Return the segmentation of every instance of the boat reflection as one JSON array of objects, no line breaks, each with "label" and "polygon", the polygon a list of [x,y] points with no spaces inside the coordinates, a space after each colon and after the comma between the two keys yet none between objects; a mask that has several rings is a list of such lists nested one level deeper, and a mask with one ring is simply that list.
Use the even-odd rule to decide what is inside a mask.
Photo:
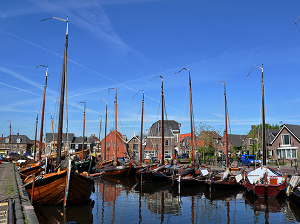
[{"label": "boat reflection", "polygon": [[94,201],[91,201],[91,202],[85,205],[71,206],[66,207],[62,206],[49,206],[37,205],[34,207],[39,223],[51,224],[54,223],[66,223],[66,224],[71,222],[74,223],[93,223],[93,215],[92,210],[94,205]]},{"label": "boat reflection", "polygon": [[204,192],[205,198],[206,198],[212,201],[215,200],[219,200],[223,201],[228,199],[229,198],[233,199],[242,198],[242,196],[244,192],[244,188],[237,188],[222,190],[216,190],[212,189],[212,190],[206,187],[205,188]]},{"label": "boat reflection", "polygon": [[255,211],[260,211],[270,213],[276,213],[281,212],[281,210],[286,204],[286,197],[284,196],[273,198],[259,198],[247,192],[244,195],[245,203],[246,205],[250,205],[253,209]]}]

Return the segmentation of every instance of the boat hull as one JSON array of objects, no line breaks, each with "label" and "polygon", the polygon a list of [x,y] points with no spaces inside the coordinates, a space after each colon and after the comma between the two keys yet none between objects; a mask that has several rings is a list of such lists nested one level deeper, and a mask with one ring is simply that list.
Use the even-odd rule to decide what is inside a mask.
[{"label": "boat hull", "polygon": [[246,180],[243,184],[243,185],[249,193],[256,195],[256,196],[261,198],[262,197],[274,198],[278,196],[280,194],[284,192],[287,186],[286,182],[285,182],[281,184],[268,184],[266,185],[262,184],[258,184],[254,185],[250,183],[250,182]]},{"label": "boat hull", "polygon": [[108,176],[118,176],[120,177],[133,176],[136,170],[136,168],[134,166],[130,165],[128,166],[107,166],[101,169],[96,170],[96,173],[100,173],[104,172],[103,175]]},{"label": "boat hull", "polygon": [[[25,185],[25,187],[30,195],[33,199],[33,203],[44,205],[63,205],[65,199],[67,184],[67,170],[57,173],[43,176],[44,178],[35,181],[33,190],[32,187],[32,182]],[[90,178],[84,176],[74,172],[71,172],[68,196],[66,200],[67,200],[67,205],[75,205],[87,203],[89,201],[91,194],[94,190],[94,181]]]},{"label": "boat hull", "polygon": [[170,181],[170,177],[167,173],[163,172],[157,172],[148,171],[144,172],[136,172],[135,174],[136,180],[137,178],[139,182],[140,181],[147,183],[157,182]]},{"label": "boat hull", "polygon": [[209,187],[220,190],[225,190],[241,188],[243,187],[242,185],[234,181],[211,181],[209,180],[205,182],[205,184],[208,188]]},{"label": "boat hull", "polygon": [[38,166],[34,166],[23,168],[25,169],[20,170],[20,175],[23,180],[24,180],[30,176],[34,174],[37,175],[39,175],[43,170],[44,172],[44,168],[42,168],[39,164]]}]

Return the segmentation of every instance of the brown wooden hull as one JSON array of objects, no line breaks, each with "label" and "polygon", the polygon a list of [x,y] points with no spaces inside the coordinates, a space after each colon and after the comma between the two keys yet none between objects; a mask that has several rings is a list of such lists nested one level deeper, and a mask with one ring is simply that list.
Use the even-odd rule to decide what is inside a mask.
[{"label": "brown wooden hull", "polygon": [[96,172],[104,172],[104,175],[109,176],[118,176],[122,177],[129,176],[133,176],[136,170],[136,168],[135,167],[130,165],[131,166],[107,166],[102,169],[101,169]]},{"label": "brown wooden hull", "polygon": [[34,175],[39,175],[43,170],[44,172],[44,168],[43,168],[39,165],[35,166],[33,166],[25,168],[26,169],[21,169],[20,171],[20,175],[23,180],[24,180],[30,176],[31,175],[36,174]]},{"label": "brown wooden hull", "polygon": [[[32,190],[32,183],[26,184],[25,187],[29,193],[32,198],[32,194],[34,203],[44,205],[63,205],[66,192],[67,182],[67,170],[66,170],[59,173],[57,173],[46,175],[41,179],[35,181],[34,186],[34,193]],[[74,205],[87,203],[89,201],[91,193],[94,191],[94,181],[90,178],[86,177],[74,172],[71,172],[69,191],[67,201],[67,205]]]}]

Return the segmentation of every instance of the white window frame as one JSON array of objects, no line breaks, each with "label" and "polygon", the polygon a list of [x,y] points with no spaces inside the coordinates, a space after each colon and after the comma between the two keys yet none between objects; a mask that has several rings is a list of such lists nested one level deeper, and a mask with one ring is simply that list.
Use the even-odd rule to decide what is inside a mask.
[{"label": "white window frame", "polygon": [[[281,136],[281,140],[282,146],[292,145],[291,144],[291,135],[289,134],[282,134]],[[284,141],[285,137],[284,139],[285,136],[289,136],[289,143],[288,144],[284,144],[285,142]]]}]

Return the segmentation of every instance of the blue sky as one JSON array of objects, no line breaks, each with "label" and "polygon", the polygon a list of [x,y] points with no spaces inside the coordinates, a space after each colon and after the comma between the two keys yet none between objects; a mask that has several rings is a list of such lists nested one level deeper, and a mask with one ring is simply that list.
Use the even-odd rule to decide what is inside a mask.
[{"label": "blue sky", "polygon": [[196,127],[201,121],[217,129],[224,129],[224,108],[223,85],[216,82],[221,81],[226,83],[231,134],[246,134],[253,124],[261,123],[261,70],[255,67],[246,82],[245,79],[253,65],[264,66],[266,109],[266,122],[273,124],[300,124],[299,72],[300,68],[300,26],[297,30],[294,22],[300,15],[300,1],[220,1],[120,0],[86,1],[71,0],[55,1],[14,0],[16,1],[0,1],[0,103],[0,131],[5,136],[9,136],[9,121],[11,121],[13,134],[24,134],[34,140],[35,124],[37,110],[40,118],[46,69],[37,65],[48,65],[49,72],[46,100],[46,131],[51,132],[51,113],[54,118],[54,128],[57,129],[58,94],[59,90],[65,39],[66,23],[52,19],[39,23],[40,20],[54,16],[69,20],[69,38],[67,74],[69,131],[77,136],[82,136],[83,116],[83,104],[77,104],[86,100],[86,135],[99,134],[100,120],[102,116],[102,138],[104,131],[105,105],[105,99],[108,105],[108,130],[113,128],[115,90],[108,91],[109,88],[117,88],[119,121],[117,129],[129,138],[140,132],[141,94],[135,95],[140,89],[145,91],[145,103],[144,132],[161,117],[159,106],[161,85],[161,79],[152,79],[158,76],[163,76],[167,119],[176,121],[182,124],[181,133],[190,133],[188,87],[188,72],[184,71],[175,75],[183,66],[191,70],[194,116]]}]

